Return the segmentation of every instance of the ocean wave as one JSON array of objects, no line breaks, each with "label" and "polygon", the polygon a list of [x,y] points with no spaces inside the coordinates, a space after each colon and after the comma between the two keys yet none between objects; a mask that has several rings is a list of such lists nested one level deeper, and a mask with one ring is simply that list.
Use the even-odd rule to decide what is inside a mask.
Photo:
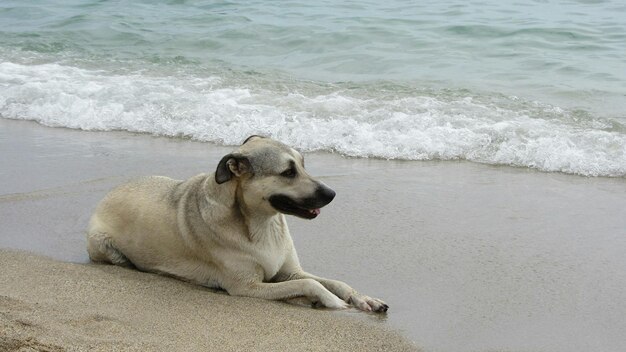
[{"label": "ocean wave", "polygon": [[141,70],[123,74],[50,63],[28,65],[3,61],[0,65],[0,116],[4,118],[32,120],[48,126],[100,131],[119,130],[193,139],[234,146],[251,134],[262,134],[274,137],[305,151],[333,151],[347,156],[413,160],[448,160],[461,159],[497,165],[508,165],[590,176],[626,176],[626,134],[619,122],[590,116],[512,97],[484,96],[465,91],[433,91],[371,83],[356,87],[348,84],[319,84],[266,77],[234,78],[222,73],[203,77],[185,73],[163,74]]}]

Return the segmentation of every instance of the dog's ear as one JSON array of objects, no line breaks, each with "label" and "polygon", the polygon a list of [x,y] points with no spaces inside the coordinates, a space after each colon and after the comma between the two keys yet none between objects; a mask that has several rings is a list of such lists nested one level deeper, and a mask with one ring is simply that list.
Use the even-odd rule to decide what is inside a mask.
[{"label": "dog's ear", "polygon": [[251,165],[248,158],[238,153],[232,153],[223,157],[220,161],[217,167],[215,174],[215,181],[219,184],[229,181],[233,176],[239,177],[245,173],[251,172]]}]

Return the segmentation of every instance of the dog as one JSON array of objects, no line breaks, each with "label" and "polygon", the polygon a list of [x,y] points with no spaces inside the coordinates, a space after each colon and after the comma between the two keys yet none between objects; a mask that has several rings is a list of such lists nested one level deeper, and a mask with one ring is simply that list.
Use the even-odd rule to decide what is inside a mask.
[{"label": "dog", "polygon": [[259,136],[251,136],[235,151],[221,158],[214,174],[201,174],[184,181],[158,176],[145,177],[122,185],[113,190],[100,202],[90,220],[87,233],[87,249],[91,260],[129,267],[143,271],[167,275],[207,287],[223,289],[231,295],[253,297],[272,300],[308,299],[313,306],[337,309],[352,307],[369,312],[386,312],[389,306],[381,300],[360,294],[343,282],[318,277],[303,271],[300,265],[284,215],[292,215],[306,219],[315,219],[320,213],[320,209],[334,199],[336,193],[323,183],[311,177],[304,168],[304,159],[298,151],[276,140]]}]

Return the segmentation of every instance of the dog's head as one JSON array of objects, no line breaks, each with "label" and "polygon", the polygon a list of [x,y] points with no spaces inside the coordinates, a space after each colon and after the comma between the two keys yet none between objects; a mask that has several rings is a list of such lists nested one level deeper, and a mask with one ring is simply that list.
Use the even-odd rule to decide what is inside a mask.
[{"label": "dog's head", "polygon": [[238,182],[240,196],[248,209],[261,213],[274,213],[279,212],[307,219],[314,219],[320,212],[320,208],[331,202],[335,196],[335,192],[323,183],[311,177],[304,168],[304,159],[300,153],[286,145],[271,139],[258,136],[251,136],[234,152],[223,157],[219,163],[215,175],[215,180],[219,185],[228,182]]}]

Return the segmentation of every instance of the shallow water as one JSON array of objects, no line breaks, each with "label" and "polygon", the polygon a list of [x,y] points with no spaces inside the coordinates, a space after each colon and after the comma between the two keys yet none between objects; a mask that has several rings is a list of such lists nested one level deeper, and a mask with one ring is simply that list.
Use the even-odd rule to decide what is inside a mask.
[{"label": "shallow water", "polygon": [[626,61],[626,6],[618,1],[521,2],[457,1],[428,4],[407,4],[401,1],[303,2],[214,2],[194,1],[142,2],[62,1],[44,0],[35,2],[6,1],[0,4],[0,117],[33,120],[46,125],[92,130],[129,130],[169,136],[181,136],[222,144],[236,144],[253,132],[273,136],[304,150],[336,151],[349,156],[415,160],[441,160],[458,159],[594,176],[626,176]]}]

